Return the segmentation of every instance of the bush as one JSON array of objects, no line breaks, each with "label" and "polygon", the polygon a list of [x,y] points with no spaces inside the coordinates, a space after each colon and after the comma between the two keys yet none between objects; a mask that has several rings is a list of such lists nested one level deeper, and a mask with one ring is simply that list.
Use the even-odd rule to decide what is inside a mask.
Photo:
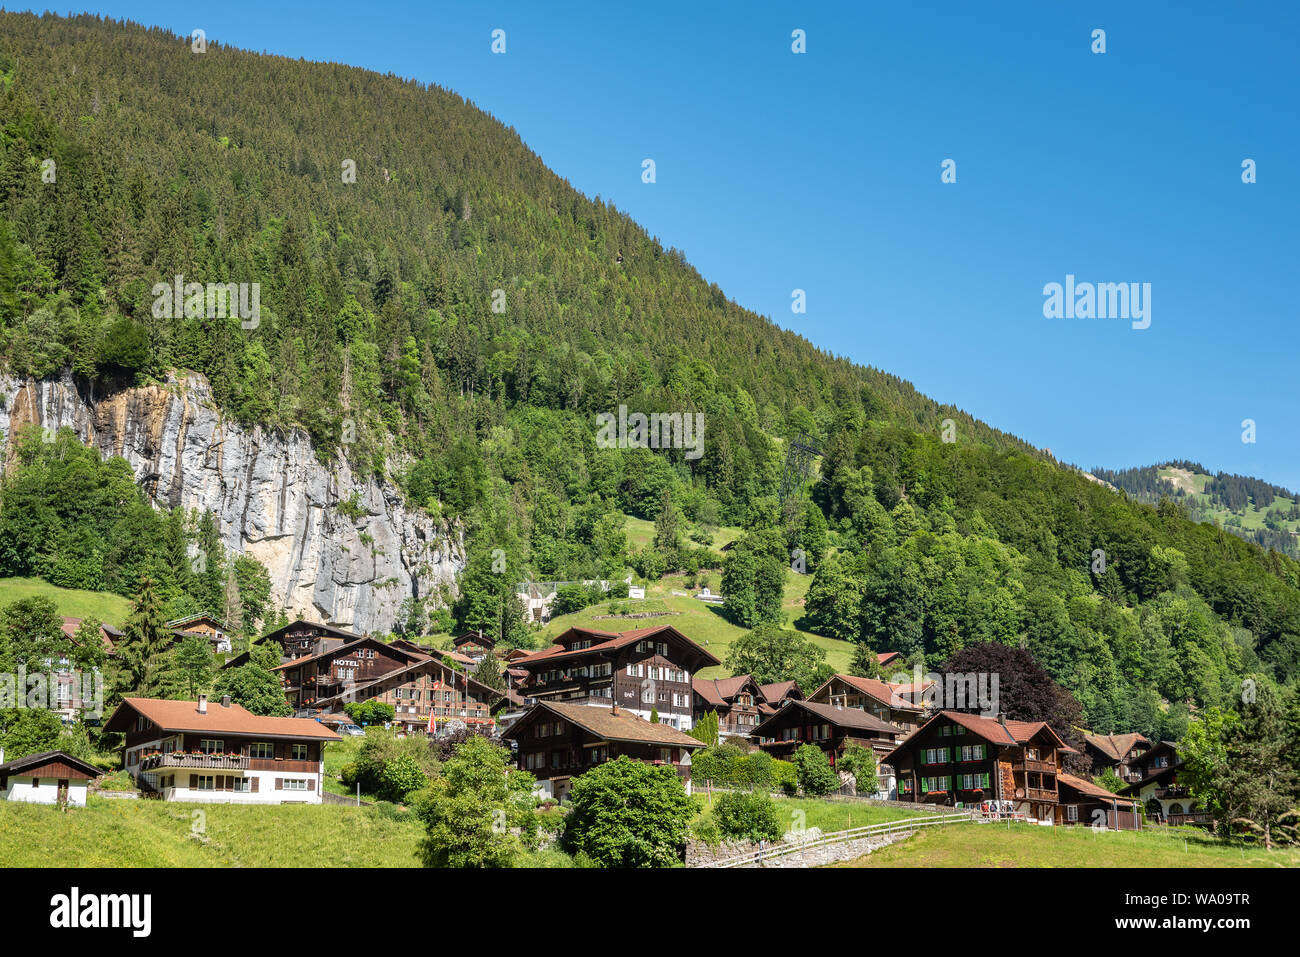
[{"label": "bush", "polygon": [[714,813],[720,832],[729,837],[748,840],[752,843],[778,841],[783,834],[776,805],[766,793],[755,793],[733,792],[721,796],[716,802]]},{"label": "bush", "polygon": [[839,777],[831,766],[824,752],[817,745],[805,744],[796,749],[794,764],[796,768],[798,785],[806,795],[817,796],[828,794],[838,789],[841,783]]},{"label": "bush", "polygon": [[585,772],[574,780],[563,840],[573,852],[584,855],[600,867],[656,867],[675,866],[681,862],[688,832],[688,821],[694,816],[695,806],[672,767],[652,765],[621,756]]},{"label": "bush", "polygon": [[394,759],[385,762],[379,772],[379,787],[376,792],[383,799],[394,801],[404,801],[408,794],[428,787],[429,779],[415,758],[409,755],[402,755]]}]

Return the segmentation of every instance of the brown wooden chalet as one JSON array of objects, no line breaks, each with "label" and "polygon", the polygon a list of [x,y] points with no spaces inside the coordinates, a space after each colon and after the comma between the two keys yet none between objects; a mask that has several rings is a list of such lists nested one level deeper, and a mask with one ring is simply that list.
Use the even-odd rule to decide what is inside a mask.
[{"label": "brown wooden chalet", "polygon": [[785,700],[802,698],[797,682],[791,681],[760,685],[748,674],[728,678],[712,679],[695,678],[693,682],[694,700],[694,721],[698,722],[707,712],[716,712],[718,716],[719,737],[748,737],[759,723],[776,712]]},{"label": "brown wooden chalet", "polygon": [[1209,825],[1211,817],[1196,800],[1187,785],[1178,779],[1183,762],[1177,751],[1176,742],[1160,741],[1138,757],[1132,766],[1140,777],[1120,790],[1122,795],[1139,799],[1149,818],[1168,824]]},{"label": "brown wooden chalet", "polygon": [[296,658],[275,668],[290,706],[296,711],[320,707],[322,702],[335,699],[350,689],[369,684],[378,678],[422,660],[427,660],[432,656],[391,646],[375,638],[363,637],[312,656]]},{"label": "brown wooden chalet", "polygon": [[1037,820],[1053,820],[1060,797],[1058,782],[1064,754],[1076,754],[1045,722],[1029,722],[989,718],[963,712],[944,710],[934,715],[919,729],[908,736],[886,760],[896,772],[898,800],[922,803],[976,805],[986,801],[1009,802],[1012,810]]},{"label": "brown wooden chalet", "polygon": [[[764,720],[752,732],[760,747],[777,758],[788,759],[803,744],[814,744],[826,753],[833,767],[849,745],[858,745],[872,750],[879,762],[893,751],[903,734],[900,729],[861,709],[790,698],[777,712]],[[887,775],[888,769],[881,769],[882,774]]]},{"label": "brown wooden chalet", "polygon": [[1083,825],[1112,830],[1140,830],[1141,818],[1137,800],[1117,795],[1090,781],[1062,772],[1057,775],[1059,802],[1055,809],[1055,824],[1060,825]]},{"label": "brown wooden chalet", "polygon": [[693,725],[693,676],[700,669],[720,664],[714,656],[669,625],[617,633],[574,627],[556,637],[551,647],[511,662],[509,670],[522,676],[514,688],[525,700],[612,703],[647,720],[656,711],[662,724],[688,731]]},{"label": "brown wooden chalet", "polygon": [[881,680],[837,673],[808,695],[808,701],[863,710],[905,732],[914,731],[924,719],[923,688],[909,684],[890,683]]},{"label": "brown wooden chalet", "polygon": [[1137,765],[1139,758],[1152,747],[1151,741],[1138,733],[1098,735],[1085,733],[1085,755],[1090,759],[1092,774],[1098,775],[1109,769],[1127,784],[1141,780],[1142,774]]},{"label": "brown wooden chalet", "polygon": [[[299,620],[255,639],[256,644],[279,643],[282,663],[296,659],[316,656],[363,637],[351,631],[320,623]],[[230,658],[222,668],[238,667],[248,662],[250,656],[247,651]]]},{"label": "brown wooden chalet", "polygon": [[496,724],[491,711],[504,694],[484,685],[464,672],[456,670],[438,657],[422,656],[420,659],[365,681],[356,683],[348,690],[331,697],[318,700],[313,705],[326,713],[341,711],[348,702],[376,700],[394,707],[394,725],[408,732],[437,732],[459,723],[469,727],[491,727]]},{"label": "brown wooden chalet", "polygon": [[494,639],[480,631],[471,631],[453,637],[452,642],[453,649],[460,654],[475,662],[481,661],[485,656],[495,653],[496,643]]},{"label": "brown wooden chalet", "polygon": [[503,733],[503,737],[515,744],[518,767],[533,774],[543,795],[562,801],[567,796],[573,779],[590,768],[622,756],[649,763],[673,767],[690,793],[690,755],[705,744],[667,725],[650,722],[615,705],[578,704],[549,700],[536,703]]},{"label": "brown wooden chalet", "polygon": [[[122,631],[112,626],[101,623],[99,631],[101,644],[106,657],[117,657],[117,645],[124,636]],[[61,630],[64,636],[75,645],[78,644],[77,631],[83,620],[81,618],[62,616]]]}]

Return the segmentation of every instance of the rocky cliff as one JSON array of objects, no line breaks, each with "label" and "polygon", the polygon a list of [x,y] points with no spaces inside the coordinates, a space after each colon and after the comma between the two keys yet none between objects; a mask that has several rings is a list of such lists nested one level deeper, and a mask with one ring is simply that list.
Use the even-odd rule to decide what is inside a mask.
[{"label": "rocky cliff", "polygon": [[[105,456],[119,455],[129,462],[142,488],[160,505],[213,511],[228,551],[247,555],[261,562],[270,572],[273,605],[308,618],[362,631],[389,630],[405,597],[431,595],[440,583],[451,583],[464,564],[463,541],[445,526],[406,506],[397,489],[371,477],[354,474],[341,456],[327,466],[319,463],[309,437],[299,430],[284,433],[244,427],[221,416],[205,377],[190,373],[157,385],[98,395],[70,378],[37,381],[0,376],[0,441],[4,441],[6,469],[12,452],[8,437],[27,423],[55,430],[66,425]],[[337,504],[354,498],[361,513],[342,514]]]}]

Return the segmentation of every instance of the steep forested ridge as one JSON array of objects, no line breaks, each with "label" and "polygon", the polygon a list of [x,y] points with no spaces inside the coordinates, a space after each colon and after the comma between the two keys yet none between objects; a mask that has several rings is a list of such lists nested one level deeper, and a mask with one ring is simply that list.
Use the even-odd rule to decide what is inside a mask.
[{"label": "steep forested ridge", "polygon": [[[1097,729],[1164,730],[1162,714],[1225,701],[1246,671],[1292,681],[1300,655],[1300,564],[1193,522],[1177,505],[1142,506],[1055,464],[1025,443],[925,397],[896,377],[834,357],[742,308],[624,215],[557,178],[509,129],[447,90],[353,68],[260,55],[210,44],[202,55],[171,33],[97,19],[1,14],[0,19],[0,349],[15,375],[61,374],[123,385],[155,380],[173,366],[205,372],[225,410],[246,422],[306,428],[324,452],[338,449],[395,479],[417,505],[465,522],[472,544],[457,614],[465,624],[490,624],[515,580],[614,577],[630,562],[645,574],[710,563],[704,530],[721,522],[746,526],[729,582],[782,580],[772,569],[802,547],[813,579],[804,627],[938,660],[981,638],[1026,644],[1081,701]],[[596,448],[595,416],[625,405],[636,411],[703,411],[708,425],[702,454]],[[179,274],[188,282],[260,282],[261,323],[245,330],[237,318],[156,318],[152,287]],[[776,509],[785,440],[804,432],[825,451],[810,510]],[[655,548],[628,555],[621,513],[658,518]],[[30,574],[17,548],[0,571]],[[955,420],[955,442],[939,440],[945,418]],[[56,181],[42,181],[43,160],[55,160]],[[356,162],[356,182],[343,182],[344,161]],[[1106,551],[1106,570],[1093,569],[1095,550]],[[511,570],[498,575],[496,548]]]}]

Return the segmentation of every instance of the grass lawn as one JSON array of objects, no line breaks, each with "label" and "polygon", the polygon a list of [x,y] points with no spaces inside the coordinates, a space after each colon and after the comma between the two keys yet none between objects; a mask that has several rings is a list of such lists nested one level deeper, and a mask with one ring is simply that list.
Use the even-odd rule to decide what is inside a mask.
[{"label": "grass lawn", "polygon": [[[692,598],[673,595],[674,590],[693,594],[696,589],[687,589],[682,574],[667,576],[647,586],[645,601],[614,600],[614,604],[627,607],[631,612],[649,611],[674,613],[651,618],[601,618],[610,613],[611,601],[603,601],[574,613],[553,618],[541,631],[547,641],[575,624],[607,631],[618,632],[666,624],[674,627],[723,661],[732,642],[747,631],[725,619],[721,607]],[[838,672],[847,672],[853,649],[852,643],[824,637],[800,630],[801,634],[826,651],[828,664]],[[784,599],[790,621],[797,622],[802,616],[802,606],[811,578],[788,571]],[[703,669],[699,674],[704,678],[724,677],[729,674],[723,666]],[[720,571],[706,572],[711,590],[719,591]]]},{"label": "grass lawn", "polygon": [[130,613],[131,603],[128,599],[112,593],[63,588],[49,584],[38,578],[0,578],[0,606],[35,596],[48,597],[56,603],[59,615],[78,618],[96,617],[107,624],[119,627]]},{"label": "grass lawn", "polygon": [[964,823],[924,829],[910,838],[838,867],[1131,867],[1162,868],[1233,867],[1300,867],[1300,849],[1268,851],[1225,845],[1195,828],[1151,829],[1138,832],[1095,831],[1086,827],[1056,828],[1022,824],[984,824]]},{"label": "grass lawn", "polygon": [[[362,867],[417,866],[416,849],[424,830],[416,818],[388,819],[372,809],[325,805],[246,806],[181,804],[150,800],[114,800],[91,797],[86,808],[72,808],[65,813],[51,807],[4,802],[0,806],[0,867]],[[202,837],[192,836],[191,829],[202,826]]]},{"label": "grass lawn", "polygon": [[[646,548],[654,541],[654,521],[642,519],[627,514],[624,528],[629,548]],[[714,529],[711,548],[717,551],[738,538],[743,534],[743,530],[737,527],[720,526]]]}]

